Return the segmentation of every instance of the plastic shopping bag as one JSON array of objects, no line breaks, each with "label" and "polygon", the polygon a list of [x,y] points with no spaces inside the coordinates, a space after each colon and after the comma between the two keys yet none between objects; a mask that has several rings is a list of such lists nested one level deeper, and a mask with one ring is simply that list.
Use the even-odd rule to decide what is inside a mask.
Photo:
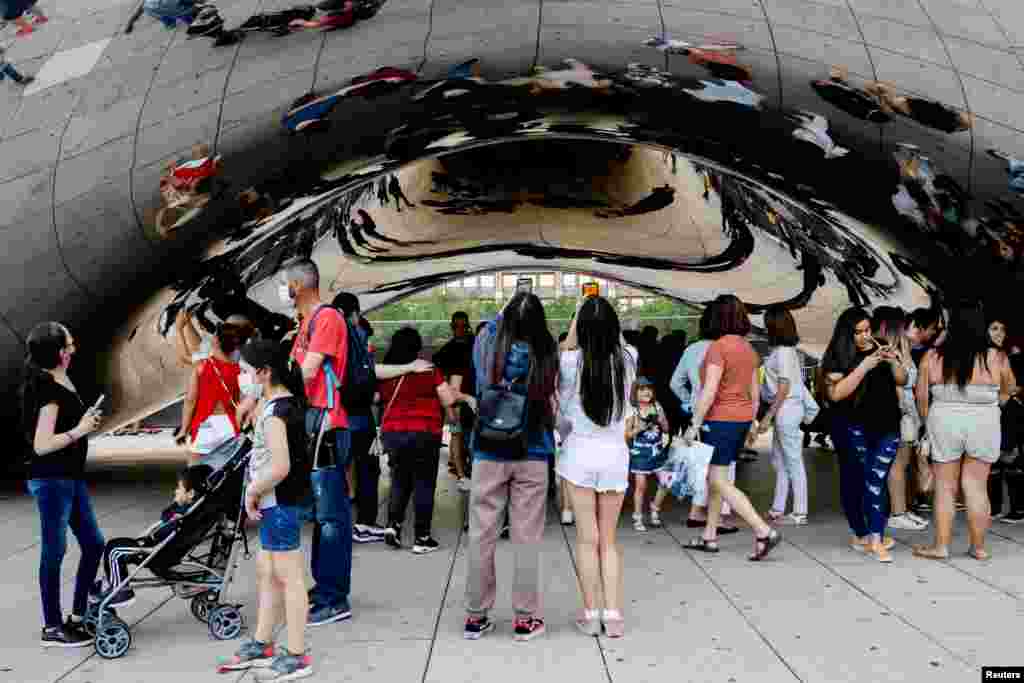
[{"label": "plastic shopping bag", "polygon": [[677,498],[681,500],[688,497],[699,498],[706,495],[708,470],[714,447],[697,441],[688,446],[680,440],[673,442],[666,465],[657,473],[660,484],[666,488]]}]

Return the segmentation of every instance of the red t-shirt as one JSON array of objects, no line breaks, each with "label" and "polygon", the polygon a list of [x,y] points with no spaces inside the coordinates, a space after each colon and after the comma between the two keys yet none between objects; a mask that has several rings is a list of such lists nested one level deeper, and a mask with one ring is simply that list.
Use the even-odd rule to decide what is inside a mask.
[{"label": "red t-shirt", "polygon": [[[300,366],[308,352],[321,353],[325,355],[324,364],[330,362],[338,382],[343,382],[346,374],[348,341],[346,324],[340,312],[333,308],[323,307],[313,311],[309,318],[303,320],[293,342],[291,356]],[[328,408],[327,391],[327,375],[322,365],[312,380],[305,382],[306,395],[311,407]],[[337,390],[334,397],[334,407],[331,411],[330,428],[348,428],[348,418]],[[308,334],[309,321],[315,318],[312,339]]]},{"label": "red t-shirt", "polygon": [[[397,396],[390,408],[383,417],[382,432],[422,432],[441,435],[443,426],[441,403],[437,393],[437,387],[445,382],[442,372],[435,368],[432,372],[422,373],[412,373],[405,375]],[[399,379],[393,379],[382,382],[379,387],[382,410],[387,408],[398,385]]]},{"label": "red t-shirt", "polygon": [[759,365],[759,356],[746,339],[737,335],[726,335],[714,342],[709,346],[700,369],[701,383],[706,386],[706,371],[708,366],[713,364],[724,368],[714,402],[705,417],[707,421],[745,422],[754,420],[753,398],[751,394],[753,376]]}]

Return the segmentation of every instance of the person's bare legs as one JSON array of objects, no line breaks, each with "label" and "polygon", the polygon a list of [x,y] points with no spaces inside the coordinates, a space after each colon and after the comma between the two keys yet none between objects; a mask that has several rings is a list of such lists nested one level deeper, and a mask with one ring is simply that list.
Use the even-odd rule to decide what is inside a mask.
[{"label": "person's bare legs", "polygon": [[660,512],[663,506],[665,500],[669,492],[667,488],[659,485],[651,506],[652,511]]},{"label": "person's bare legs", "polygon": [[619,637],[623,636],[622,597],[622,559],[617,542],[617,527],[625,497],[625,492],[605,492],[596,494],[597,515],[599,539],[600,564],[605,608],[603,618],[607,634],[611,637]]},{"label": "person's bare legs", "polygon": [[985,535],[991,524],[991,509],[988,494],[987,483],[991,467],[989,463],[967,456],[963,460],[961,471],[961,480],[967,512],[968,533],[971,553],[976,559],[988,559],[989,555],[985,547]]},{"label": "person's bare legs", "polygon": [[450,438],[449,447],[452,463],[456,474],[456,478],[460,480],[465,478],[465,447],[464,434],[461,432],[451,434]]},{"label": "person's bare legs", "polygon": [[912,447],[908,444],[903,444],[899,448],[895,459],[889,473],[888,486],[890,497],[891,516],[907,513],[907,471],[910,461]]},{"label": "person's bare legs", "polygon": [[756,511],[745,494],[736,487],[730,480],[728,475],[729,466],[709,465],[709,479],[710,491],[708,500],[707,519],[703,536],[707,540],[716,540],[717,530],[721,514],[722,501],[728,501],[734,512],[742,518],[754,532],[756,538],[763,538],[771,534],[771,528],[760,516]]},{"label": "person's bare legs", "polygon": [[560,505],[562,514],[573,512],[572,501],[572,497],[570,491],[570,483],[566,480],[560,477],[559,478]]},{"label": "person's bare legs", "polygon": [[633,516],[642,515],[644,511],[644,502],[646,495],[648,474],[634,474],[633,505]]},{"label": "person's bare legs", "polygon": [[601,578],[599,551],[600,546],[597,504],[597,495],[594,490],[577,486],[569,482],[565,482],[569,490],[573,509],[576,516],[576,561],[579,582],[585,610],[596,609],[597,593]]},{"label": "person's bare legs", "polygon": [[935,529],[934,543],[930,546],[919,546],[914,548],[914,555],[931,559],[944,559],[948,557],[949,547],[951,543],[953,523],[955,514],[955,501],[960,481],[961,459],[947,463],[932,463],[935,480],[933,522]]},{"label": "person's bare legs", "polygon": [[[275,589],[275,580],[273,562],[270,552],[262,550],[257,555],[257,574],[258,596],[257,624],[253,639],[261,643],[273,643],[273,631],[282,617],[284,597],[282,592]],[[306,626],[303,620],[303,628]],[[303,593],[305,588],[303,583]]]},{"label": "person's bare legs", "polygon": [[287,635],[287,647],[290,654],[301,655],[305,653],[305,634],[309,605],[305,579],[305,564],[302,552],[298,550],[289,552],[272,553],[272,562],[278,587],[283,594]]}]

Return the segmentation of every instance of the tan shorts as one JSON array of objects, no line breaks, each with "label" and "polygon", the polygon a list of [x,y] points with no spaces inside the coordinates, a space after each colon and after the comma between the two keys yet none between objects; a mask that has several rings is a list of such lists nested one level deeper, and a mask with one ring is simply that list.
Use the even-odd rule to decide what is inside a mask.
[{"label": "tan shorts", "polygon": [[1000,458],[1000,440],[1001,436],[1000,415],[998,406],[937,402],[932,405],[927,418],[927,432],[931,450],[931,459],[938,463],[954,462],[965,455],[988,463],[995,463]]}]

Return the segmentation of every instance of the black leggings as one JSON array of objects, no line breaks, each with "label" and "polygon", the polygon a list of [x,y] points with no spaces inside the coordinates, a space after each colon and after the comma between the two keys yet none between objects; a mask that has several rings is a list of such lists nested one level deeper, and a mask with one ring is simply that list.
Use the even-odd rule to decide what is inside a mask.
[{"label": "black leggings", "polygon": [[416,539],[431,536],[433,510],[440,455],[441,439],[439,435],[422,432],[388,432],[383,434],[384,446],[389,453],[389,461],[392,473],[392,480],[389,513],[389,526],[399,526],[404,522],[406,509],[410,499],[414,496]]},{"label": "black leggings", "polygon": [[369,453],[372,444],[375,437],[375,430],[351,431],[351,455],[354,465],[356,482],[355,503],[357,508],[356,523],[367,526],[376,526],[377,520],[379,500],[378,489],[381,470],[378,456]]}]

